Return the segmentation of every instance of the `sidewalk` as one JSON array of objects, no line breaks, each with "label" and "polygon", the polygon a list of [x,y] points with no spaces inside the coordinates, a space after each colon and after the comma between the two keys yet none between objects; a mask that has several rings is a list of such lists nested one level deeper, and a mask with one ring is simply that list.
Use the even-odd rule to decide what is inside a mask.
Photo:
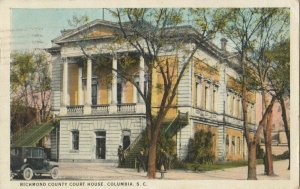
[{"label": "sidewalk", "polygon": [[[147,179],[147,174],[142,171],[139,173],[134,169],[117,168],[117,163],[71,163],[59,162],[60,174],[60,179],[63,180],[134,180]],[[197,180],[247,180],[247,166],[244,167],[230,168],[222,170],[202,172],[197,172],[181,170],[169,170],[165,175],[165,180],[186,180],[188,179]],[[276,175],[271,177],[263,174],[264,165],[257,165],[257,180],[285,180],[289,179],[291,171],[287,170],[288,164],[288,160],[281,161],[274,161],[274,171]],[[160,179],[160,174],[159,172],[155,175]]]}]

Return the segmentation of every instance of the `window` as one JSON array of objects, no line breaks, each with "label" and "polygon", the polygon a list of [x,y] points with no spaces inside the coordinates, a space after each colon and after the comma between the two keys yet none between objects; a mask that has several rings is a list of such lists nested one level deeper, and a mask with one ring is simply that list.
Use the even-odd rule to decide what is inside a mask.
[{"label": "window", "polygon": [[201,104],[202,90],[201,79],[198,79],[197,83],[196,81],[196,106],[197,108],[201,108]]},{"label": "window", "polygon": [[210,110],[209,104],[210,106],[209,99],[209,88],[207,85],[205,88],[205,108],[206,110]]},{"label": "window", "polygon": [[122,82],[121,81],[117,83],[117,103],[120,104],[122,103],[122,93],[123,87],[122,86]]},{"label": "window", "polygon": [[237,137],[237,145],[236,143],[237,147],[237,154],[240,154],[241,152],[241,148],[240,143],[241,145],[240,138],[241,137]]},{"label": "window", "polygon": [[218,90],[216,86],[215,86],[213,90],[212,101],[212,108],[213,112],[216,112],[217,110],[217,90]]},{"label": "window", "polygon": [[232,94],[231,96],[230,100],[231,98],[230,107],[230,115],[233,116],[234,112],[234,104],[235,98]]},{"label": "window", "polygon": [[92,84],[92,105],[97,105],[97,84]]},{"label": "window", "polygon": [[229,137],[230,136],[226,135],[226,155],[230,154],[229,153]]},{"label": "window", "polygon": [[77,130],[73,131],[72,132],[72,150],[79,150],[79,131]]},{"label": "window", "polygon": [[234,155],[235,155],[236,151],[234,150],[236,150],[235,145],[235,138],[233,135],[232,140],[232,146],[231,144],[232,149],[231,150]]}]

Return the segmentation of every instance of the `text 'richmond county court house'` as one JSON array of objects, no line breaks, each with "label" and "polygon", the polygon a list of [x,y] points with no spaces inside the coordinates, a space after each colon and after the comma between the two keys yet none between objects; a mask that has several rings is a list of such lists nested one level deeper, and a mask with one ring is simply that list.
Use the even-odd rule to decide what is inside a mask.
[{"label": "text 'richmond county court house'", "polygon": [[[145,115],[145,106],[136,89],[130,82],[124,80],[113,71],[121,68],[128,56],[133,60],[129,72],[134,76],[134,80],[142,89],[146,89],[147,84],[147,68],[142,57],[138,56],[134,49],[125,43],[112,43],[115,39],[114,33],[120,30],[118,23],[100,20],[96,20],[75,29],[62,31],[62,35],[54,39],[52,47],[46,50],[52,54],[52,110],[60,119],[59,134],[57,142],[58,149],[52,149],[52,155],[58,157],[60,161],[96,161],[100,159],[114,161],[118,159],[117,152],[118,146],[121,145],[126,148],[137,140],[146,126]],[[206,42],[202,48],[198,49],[187,68],[177,90],[177,95],[172,107],[165,118],[171,122],[177,117],[178,112],[185,113],[188,119],[185,125],[176,130],[172,137],[176,142],[177,147],[176,152],[179,158],[184,159],[188,151],[187,147],[189,140],[199,130],[210,130],[213,134],[213,150],[216,160],[236,160],[245,159],[247,155],[247,148],[243,139],[242,108],[240,92],[236,90],[238,73],[235,67],[237,63],[233,55],[226,51],[226,39],[222,39],[220,48],[211,42]],[[178,71],[181,67],[181,62],[185,56],[185,48],[190,48],[194,40],[188,40],[179,53],[170,51],[160,56],[177,65]],[[250,94],[248,105],[248,122],[253,128],[255,121],[255,94]],[[199,34],[190,26],[180,26],[177,31],[184,35],[194,36]],[[152,109],[159,107],[160,92],[157,87],[153,87],[153,92]],[[162,83],[162,76],[154,70],[153,75],[153,86]],[[77,44],[84,41],[84,50]]]}]

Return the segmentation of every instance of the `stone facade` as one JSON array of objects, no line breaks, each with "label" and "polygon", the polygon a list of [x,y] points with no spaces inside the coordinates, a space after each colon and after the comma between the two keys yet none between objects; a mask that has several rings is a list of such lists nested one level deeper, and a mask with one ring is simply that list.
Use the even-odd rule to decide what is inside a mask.
[{"label": "stone facade", "polygon": [[[53,112],[60,117],[59,142],[59,149],[55,150],[59,155],[59,161],[94,161],[101,159],[116,161],[118,145],[130,145],[141,133],[146,128],[145,117],[145,107],[135,88],[131,83],[121,80],[111,68],[118,69],[119,61],[118,55],[125,51],[134,54],[134,48],[119,46],[114,53],[110,53],[107,46],[111,45],[112,34],[117,28],[116,24],[100,20],[96,20],[77,30],[72,30],[53,40],[53,47],[47,50],[52,54],[53,93],[52,100]],[[173,120],[179,111],[189,115],[189,124],[179,130],[174,138],[177,145],[177,156],[182,159],[186,158],[189,139],[200,129],[211,130],[214,135],[213,140],[216,160],[236,160],[245,158],[246,149],[243,140],[240,92],[232,86],[238,76],[237,72],[228,66],[222,55],[223,50],[208,42],[206,47],[198,49],[179,83],[177,95],[173,103],[174,106],[167,115],[168,119]],[[94,49],[101,49],[101,55],[109,56],[106,66],[97,67],[98,62],[86,57],[76,44],[76,40],[79,40],[79,32],[88,32],[92,29],[95,39],[90,39],[86,45],[87,53],[92,56],[98,56],[99,52]],[[145,64],[142,57],[136,57],[132,70],[135,70],[135,79],[141,89],[147,84]],[[173,64],[178,65],[178,71],[182,66],[182,62],[186,57],[184,51],[178,54],[169,53]],[[153,112],[160,98],[158,90],[153,88]],[[162,80],[158,73],[154,73],[153,78],[154,86]],[[249,112],[255,112],[254,102],[249,100]],[[249,124],[254,125],[255,115],[248,119]],[[184,48],[190,48],[192,44],[187,44]],[[105,34],[104,39],[100,37]]]}]

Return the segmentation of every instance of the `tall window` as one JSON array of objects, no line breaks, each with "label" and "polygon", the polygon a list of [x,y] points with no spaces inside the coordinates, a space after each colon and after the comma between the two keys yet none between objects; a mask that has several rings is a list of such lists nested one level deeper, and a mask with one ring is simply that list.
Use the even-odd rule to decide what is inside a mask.
[{"label": "tall window", "polygon": [[240,143],[241,145],[240,138],[241,137],[237,137],[237,145],[236,143],[237,149],[237,154],[240,154],[241,152],[241,148]]},{"label": "tall window", "polygon": [[230,108],[230,113],[232,117],[234,113],[234,104],[235,98],[232,93],[231,97]]},{"label": "tall window", "polygon": [[74,130],[73,132],[72,130],[72,150],[79,150],[79,131],[78,130]]},{"label": "tall window", "polygon": [[97,84],[92,84],[92,105],[97,105]]},{"label": "tall window", "polygon": [[213,88],[212,103],[212,108],[213,112],[216,112],[217,108],[217,90],[218,90],[216,86]]},{"label": "tall window", "polygon": [[197,82],[196,80],[196,106],[197,108],[201,108],[201,104],[202,90],[201,79],[198,78]]},{"label": "tall window", "polygon": [[231,150],[234,155],[235,155],[236,150],[235,152],[236,147],[235,149],[236,145],[235,147],[235,136],[232,136],[232,143],[231,141],[232,145],[231,147],[233,148]]},{"label": "tall window", "polygon": [[120,104],[122,103],[122,92],[123,88],[122,85],[122,81],[118,81],[117,86],[117,103]]},{"label": "tall window", "polygon": [[210,98],[209,93],[209,86],[205,86],[205,108],[206,110],[210,110],[210,108],[209,105],[210,107],[209,98]]}]

